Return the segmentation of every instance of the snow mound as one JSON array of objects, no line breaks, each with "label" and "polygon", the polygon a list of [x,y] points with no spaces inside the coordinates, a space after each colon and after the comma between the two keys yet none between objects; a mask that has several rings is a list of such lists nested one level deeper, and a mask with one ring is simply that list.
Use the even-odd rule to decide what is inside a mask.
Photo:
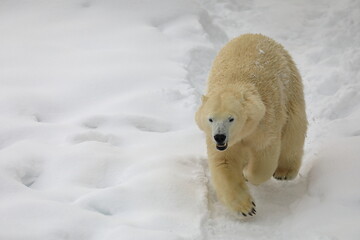
[{"label": "snow mound", "polygon": [[[359,239],[360,193],[356,185],[360,180],[356,171],[359,167],[360,122],[360,76],[358,67],[360,62],[360,38],[359,3],[353,0],[337,1],[254,1],[210,0],[96,1],[92,0],[32,1],[20,2],[5,0],[0,2],[0,65],[0,239],[28,240],[83,239],[240,239]],[[246,32],[260,32],[277,40],[287,48],[297,63],[304,80],[308,114],[310,124],[303,166],[299,177],[290,183],[271,180],[259,187],[249,186],[257,201],[258,213],[254,218],[238,220],[219,203],[210,182],[203,136],[194,123],[194,113],[204,89],[211,62],[217,52],[229,39]]]}]

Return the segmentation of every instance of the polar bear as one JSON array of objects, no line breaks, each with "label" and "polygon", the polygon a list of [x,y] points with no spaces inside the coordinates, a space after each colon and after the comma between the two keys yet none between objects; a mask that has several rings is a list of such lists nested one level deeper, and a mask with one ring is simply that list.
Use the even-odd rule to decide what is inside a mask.
[{"label": "polar bear", "polygon": [[202,97],[202,103],[195,115],[196,122],[200,129],[205,132],[206,136],[208,159],[212,182],[218,197],[225,205],[238,214],[245,216],[252,216],[256,213],[254,201],[248,191],[246,181],[256,185],[263,183],[273,176],[279,180],[289,180],[296,177],[300,167],[307,127],[303,86],[300,75],[291,57],[284,48],[273,40],[260,34],[246,34],[232,40],[222,48],[216,57],[209,75],[206,95]]}]

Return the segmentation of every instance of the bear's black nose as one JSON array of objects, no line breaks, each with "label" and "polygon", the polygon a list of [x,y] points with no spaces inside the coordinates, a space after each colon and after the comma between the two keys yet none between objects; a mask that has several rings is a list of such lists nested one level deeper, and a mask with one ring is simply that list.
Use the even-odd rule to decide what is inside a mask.
[{"label": "bear's black nose", "polygon": [[224,143],[225,139],[226,139],[226,135],[222,134],[216,134],[214,137],[215,141],[220,144]]}]

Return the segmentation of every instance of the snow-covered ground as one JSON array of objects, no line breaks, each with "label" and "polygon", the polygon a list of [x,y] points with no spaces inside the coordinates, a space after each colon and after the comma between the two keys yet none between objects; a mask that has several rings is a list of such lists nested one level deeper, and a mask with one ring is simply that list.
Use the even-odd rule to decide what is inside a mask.
[{"label": "snow-covered ground", "polygon": [[[134,1],[116,0],[17,1],[1,0],[0,6],[0,240],[80,240],[203,239],[305,239],[313,240],[360,239],[360,88],[360,2],[356,0],[294,0],[290,1],[272,0],[267,1],[253,0],[171,0]],[[216,52],[231,38],[247,32],[266,34],[283,44],[297,63],[304,80],[308,117],[310,123],[303,166],[299,178],[290,182],[269,181],[259,187],[249,186],[257,203],[257,217],[241,220],[237,219],[218,202],[210,183],[203,135],[196,127],[193,118],[201,94],[205,88],[206,76]]]}]

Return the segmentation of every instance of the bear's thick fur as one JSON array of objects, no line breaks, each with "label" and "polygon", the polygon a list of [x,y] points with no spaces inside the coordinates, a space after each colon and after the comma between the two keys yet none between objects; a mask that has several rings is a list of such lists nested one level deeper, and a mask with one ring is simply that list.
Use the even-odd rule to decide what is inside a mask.
[{"label": "bear's thick fur", "polygon": [[255,204],[247,189],[246,180],[255,185],[265,182],[273,176],[280,180],[289,180],[297,176],[301,163],[303,152],[304,141],[307,129],[307,123],[302,81],[299,73],[291,57],[283,47],[268,37],[258,34],[246,34],[232,40],[222,48],[215,59],[209,76],[206,96],[202,97],[202,103],[196,114],[196,121],[200,129],[206,133],[207,148],[209,165],[213,184],[219,199],[232,210],[245,216],[255,214]]}]

